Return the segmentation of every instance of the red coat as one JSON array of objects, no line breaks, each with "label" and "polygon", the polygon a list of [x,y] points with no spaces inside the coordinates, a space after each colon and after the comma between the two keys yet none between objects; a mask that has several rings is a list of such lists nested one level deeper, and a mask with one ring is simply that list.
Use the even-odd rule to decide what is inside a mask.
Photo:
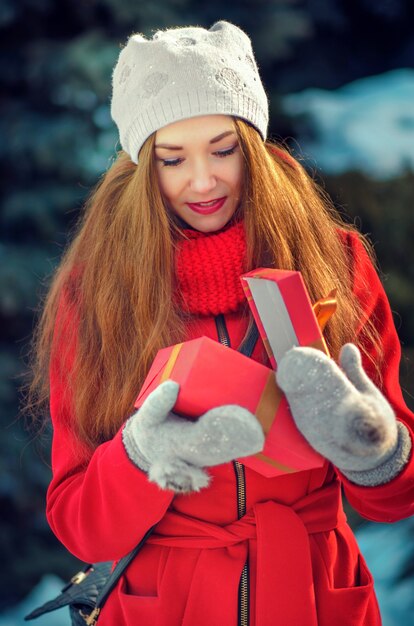
[{"label": "red coat", "polygon": [[[62,400],[64,389],[58,377],[60,363],[56,361],[51,365],[51,411],[54,428],[52,461],[53,475],[47,498],[47,516],[52,529],[64,545],[77,557],[88,562],[121,558],[136,545],[149,527],[158,522],[156,532],[130,566],[107,602],[99,619],[99,626],[236,626],[238,618],[238,589],[241,572],[248,556],[250,626],[373,626],[381,623],[371,577],[342,511],[340,488],[342,482],[349,501],[360,514],[371,520],[391,523],[414,513],[414,463],[412,459],[400,475],[384,486],[361,487],[351,483],[327,462],[323,468],[267,479],[245,467],[247,513],[238,521],[235,471],[232,462],[209,469],[212,479],[211,486],[193,494],[176,495],[149,482],[145,473],[136,468],[125,453],[120,433],[92,452],[80,444],[66,424],[70,421],[70,402]],[[363,304],[366,315],[374,318],[381,335],[387,365],[383,372],[383,391],[393,405],[397,415],[413,432],[414,419],[403,401],[398,381],[400,349],[388,302],[377,275],[357,238],[349,236],[354,265],[354,291]],[[225,316],[232,347],[240,345],[247,322],[238,313]],[[188,339],[204,334],[217,340],[214,318],[200,318],[188,327]],[[263,344],[259,342],[252,357],[264,361]],[[369,291],[362,289],[360,277],[371,287]]]}]

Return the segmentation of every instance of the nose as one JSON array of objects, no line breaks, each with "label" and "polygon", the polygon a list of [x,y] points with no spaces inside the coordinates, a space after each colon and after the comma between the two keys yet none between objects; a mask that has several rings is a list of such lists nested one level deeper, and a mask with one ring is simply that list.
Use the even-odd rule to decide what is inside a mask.
[{"label": "nose", "polygon": [[204,160],[194,164],[190,174],[189,186],[192,191],[201,194],[205,194],[214,189],[217,183],[216,177],[210,164]]}]

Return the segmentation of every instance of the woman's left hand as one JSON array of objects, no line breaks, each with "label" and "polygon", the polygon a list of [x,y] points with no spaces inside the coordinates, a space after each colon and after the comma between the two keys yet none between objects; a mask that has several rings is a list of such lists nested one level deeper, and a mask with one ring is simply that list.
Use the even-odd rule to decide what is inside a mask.
[{"label": "woman's left hand", "polygon": [[383,465],[397,452],[399,438],[399,430],[394,412],[387,400],[366,374],[362,366],[360,352],[354,344],[345,344],[341,350],[339,359],[340,367],[322,351],[307,347],[293,348],[286,353],[279,364],[276,376],[278,384],[287,397],[293,417],[298,428],[313,447],[345,473],[365,472]]}]

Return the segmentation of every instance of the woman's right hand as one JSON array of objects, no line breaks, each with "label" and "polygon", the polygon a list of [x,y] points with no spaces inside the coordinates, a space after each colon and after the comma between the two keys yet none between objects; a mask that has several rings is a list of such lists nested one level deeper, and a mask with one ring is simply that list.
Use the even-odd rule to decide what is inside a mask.
[{"label": "woman's right hand", "polygon": [[148,472],[149,479],[164,489],[170,489],[178,493],[198,491],[209,484],[210,476],[202,468],[221,464],[237,458],[251,455],[261,451],[264,445],[264,433],[255,416],[246,409],[236,405],[226,405],[210,409],[196,421],[191,421],[171,413],[177,398],[180,384],[167,380],[156,388],[146,399],[140,409],[127,421],[123,430],[123,442],[128,455],[137,466]]}]

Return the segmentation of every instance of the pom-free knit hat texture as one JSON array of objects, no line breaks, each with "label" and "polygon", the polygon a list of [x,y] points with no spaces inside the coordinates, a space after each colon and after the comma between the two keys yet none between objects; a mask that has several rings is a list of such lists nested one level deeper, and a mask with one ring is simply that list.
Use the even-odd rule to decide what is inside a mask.
[{"label": "pom-free knit hat texture", "polygon": [[132,35],[121,52],[113,73],[113,89],[111,107],[111,114],[119,130],[121,146],[134,163],[138,163],[138,154],[144,142],[153,132],[175,121],[206,114],[221,114],[239,117],[251,123],[265,140],[267,135],[268,117],[268,101],[258,71],[249,37],[239,27],[224,21],[218,21],[209,30],[199,27],[177,28],[156,32],[150,40],[139,34]]}]

